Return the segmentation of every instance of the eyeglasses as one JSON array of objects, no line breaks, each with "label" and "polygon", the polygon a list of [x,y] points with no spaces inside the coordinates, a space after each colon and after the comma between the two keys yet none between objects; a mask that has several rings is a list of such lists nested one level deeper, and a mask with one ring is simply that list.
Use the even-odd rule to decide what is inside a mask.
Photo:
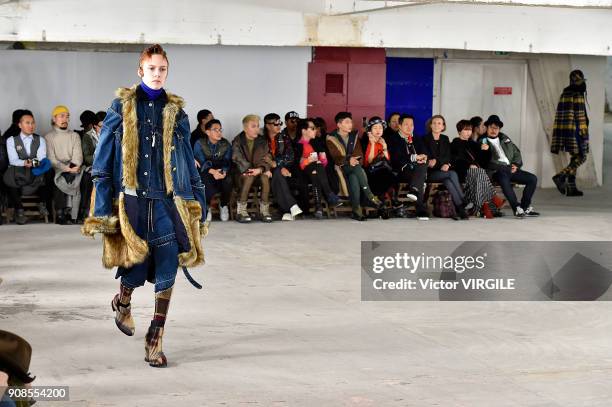
[{"label": "eyeglasses", "polygon": [[266,122],[266,124],[280,127],[280,125],[281,127],[283,123],[282,121],[279,121],[275,122]]},{"label": "eyeglasses", "polygon": [[223,131],[223,129],[221,128],[215,129],[217,128],[211,128],[210,130],[211,132],[222,133]]}]

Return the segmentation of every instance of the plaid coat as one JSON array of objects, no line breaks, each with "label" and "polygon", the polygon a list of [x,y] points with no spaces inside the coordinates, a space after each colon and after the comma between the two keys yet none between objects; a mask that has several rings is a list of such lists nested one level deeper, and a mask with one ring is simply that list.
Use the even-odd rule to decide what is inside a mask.
[{"label": "plaid coat", "polygon": [[551,152],[556,154],[563,151],[573,154],[587,154],[589,149],[588,142],[588,118],[585,105],[584,93],[577,91],[570,86],[564,89],[559,101],[556,112],[553,128],[551,147]]}]

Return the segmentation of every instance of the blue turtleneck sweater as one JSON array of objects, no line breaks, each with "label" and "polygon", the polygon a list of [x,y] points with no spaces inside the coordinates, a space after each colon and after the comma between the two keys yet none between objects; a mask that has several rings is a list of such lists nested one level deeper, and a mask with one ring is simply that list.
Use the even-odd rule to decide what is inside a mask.
[{"label": "blue turtleneck sweater", "polygon": [[149,99],[153,101],[157,99],[161,94],[163,92],[163,88],[161,88],[157,90],[149,88],[144,82],[141,82],[140,87],[141,85],[142,90],[146,93]]}]

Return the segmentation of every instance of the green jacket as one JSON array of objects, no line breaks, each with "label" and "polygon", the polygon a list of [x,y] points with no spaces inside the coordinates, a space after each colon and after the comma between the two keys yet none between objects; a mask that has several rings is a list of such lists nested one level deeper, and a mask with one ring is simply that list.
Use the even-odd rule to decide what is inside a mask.
[{"label": "green jacket", "polygon": [[[510,164],[515,164],[519,169],[523,165],[521,153],[519,149],[506,134],[500,132],[498,136],[502,149],[504,153],[510,162]],[[489,149],[491,152],[491,158],[490,165],[497,166],[501,166],[506,165],[505,162],[500,161],[496,149],[489,143],[490,147]]]},{"label": "green jacket", "polygon": [[93,161],[95,149],[97,144],[97,142],[94,138],[90,133],[94,131],[93,129],[89,132],[85,133],[83,137],[82,142],[83,162],[84,166],[88,167],[93,165]]}]

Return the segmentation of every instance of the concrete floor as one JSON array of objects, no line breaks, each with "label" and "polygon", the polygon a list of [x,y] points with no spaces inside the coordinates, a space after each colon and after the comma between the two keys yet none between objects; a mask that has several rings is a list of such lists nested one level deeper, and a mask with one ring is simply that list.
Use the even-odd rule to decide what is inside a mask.
[{"label": "concrete floor", "polygon": [[[70,385],[71,401],[49,405],[90,406],[150,406],[154,404],[204,406],[444,406],[495,407],[610,406],[612,397],[612,316],[610,303],[479,302],[451,303],[429,302],[360,302],[360,240],[481,240],[494,235],[496,240],[612,240],[611,184],[603,188],[587,190],[584,199],[563,198],[554,190],[538,190],[535,205],[544,214],[538,219],[471,220],[465,223],[435,218],[427,223],[400,219],[359,223],[347,219],[247,225],[214,223],[206,243],[207,265],[193,274],[206,285],[203,291],[194,290],[180,273],[169,313],[164,349],[170,361],[169,369],[151,369],[143,360],[143,337],[153,310],[151,285],[135,291],[132,304],[137,326],[136,336],[127,338],[116,329],[109,303],[117,288],[112,272],[100,266],[101,243],[80,237],[77,226],[35,225],[0,227],[0,327],[21,334],[33,344],[32,372],[37,376],[36,385]],[[608,161],[605,174],[612,174]]]}]

